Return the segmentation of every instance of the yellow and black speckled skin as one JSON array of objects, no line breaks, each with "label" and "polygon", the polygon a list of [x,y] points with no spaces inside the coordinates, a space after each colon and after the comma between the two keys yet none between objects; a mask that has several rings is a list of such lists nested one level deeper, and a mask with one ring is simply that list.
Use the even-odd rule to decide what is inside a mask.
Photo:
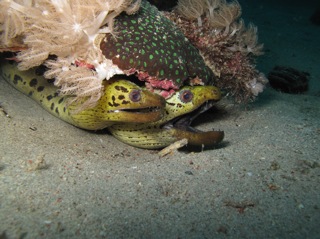
[{"label": "yellow and black speckled skin", "polygon": [[[109,131],[118,139],[123,142],[136,147],[151,149],[163,148],[179,140],[186,138],[189,145],[198,146],[212,146],[222,141],[224,137],[224,131],[210,131],[206,132],[196,131],[191,131],[187,129],[171,127],[163,127],[164,124],[171,120],[194,111],[206,102],[211,101],[216,101],[220,100],[221,96],[220,90],[213,86],[184,86],[170,98],[166,100],[165,116],[160,120],[154,123],[138,124],[115,124],[109,127]],[[187,99],[182,97],[187,95]]]},{"label": "yellow and black speckled skin", "polygon": [[[32,98],[37,102],[45,109],[57,117],[77,127],[89,130],[97,130],[105,128],[117,122],[129,122],[140,123],[153,122],[160,119],[163,115],[165,101],[162,97],[141,88],[128,80],[114,79],[115,80],[104,81],[104,92],[97,105],[93,108],[87,109],[77,113],[71,113],[78,107],[73,103],[67,104],[68,96],[59,96],[58,88],[53,85],[53,80],[48,80],[43,77],[41,72],[37,73],[37,69],[33,69],[26,71],[18,71],[16,65],[7,61],[1,61],[1,73],[2,77],[18,90]],[[129,96],[133,93],[138,93],[138,100],[134,102]]]}]

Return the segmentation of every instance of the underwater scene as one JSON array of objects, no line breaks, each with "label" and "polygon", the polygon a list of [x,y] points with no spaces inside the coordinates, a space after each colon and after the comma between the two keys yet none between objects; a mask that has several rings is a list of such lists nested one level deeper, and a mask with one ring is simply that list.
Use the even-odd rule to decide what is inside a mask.
[{"label": "underwater scene", "polygon": [[303,1],[275,0],[261,1],[245,0],[0,0],[0,239],[69,238],[319,238],[320,230],[320,2],[309,0]]}]

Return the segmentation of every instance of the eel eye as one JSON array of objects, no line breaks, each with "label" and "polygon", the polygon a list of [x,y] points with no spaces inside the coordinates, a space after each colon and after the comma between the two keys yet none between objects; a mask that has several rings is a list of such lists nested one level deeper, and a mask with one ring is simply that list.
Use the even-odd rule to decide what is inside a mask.
[{"label": "eel eye", "polygon": [[136,102],[140,101],[141,99],[141,91],[139,90],[134,89],[129,93],[129,97],[131,101]]},{"label": "eel eye", "polygon": [[179,96],[181,101],[185,103],[187,103],[191,101],[193,97],[193,93],[189,90],[183,90],[182,93],[181,91]]}]

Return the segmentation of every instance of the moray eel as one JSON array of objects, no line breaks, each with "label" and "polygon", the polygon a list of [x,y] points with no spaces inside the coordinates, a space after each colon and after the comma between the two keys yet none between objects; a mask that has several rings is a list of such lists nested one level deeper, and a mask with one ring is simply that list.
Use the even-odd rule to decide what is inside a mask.
[{"label": "moray eel", "polygon": [[58,92],[58,88],[53,85],[53,80],[48,80],[43,77],[43,68],[40,67],[26,71],[18,71],[16,65],[2,60],[0,69],[2,77],[13,86],[39,103],[42,107],[55,116],[73,125],[83,129],[92,130],[97,130],[105,128],[117,122],[149,123],[161,119],[164,113],[165,102],[164,98],[147,90],[144,90],[135,84],[127,80],[119,79],[112,79],[103,82],[104,86],[104,93],[94,108],[87,109],[77,113],[73,113],[77,106],[75,103],[68,103],[68,96],[59,96]]},{"label": "moray eel", "polygon": [[190,126],[191,122],[198,116],[210,108],[222,97],[219,89],[213,86],[185,86],[175,93],[174,93],[172,97],[166,100],[166,113],[162,119],[154,123],[136,124],[115,124],[108,128],[111,133],[118,139],[123,142],[136,147],[151,149],[163,148],[181,139],[187,138],[188,142],[188,145],[197,146],[212,146],[222,141],[224,137],[224,131],[213,131],[203,132]]}]

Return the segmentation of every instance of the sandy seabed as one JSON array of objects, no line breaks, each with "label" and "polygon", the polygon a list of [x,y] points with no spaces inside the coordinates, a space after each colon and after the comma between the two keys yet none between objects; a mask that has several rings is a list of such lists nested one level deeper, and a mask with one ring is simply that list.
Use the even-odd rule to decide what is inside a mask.
[{"label": "sandy seabed", "polygon": [[234,105],[226,101],[196,122],[196,127],[203,130],[224,129],[226,137],[223,143],[214,149],[207,149],[202,152],[194,152],[183,149],[164,157],[159,157],[156,150],[146,150],[134,148],[121,143],[106,132],[97,134],[78,129],[50,115],[37,104],[8,85],[4,80],[0,79],[0,101],[7,114],[0,112],[0,238],[150,238],[320,238],[320,222],[320,93],[320,27],[311,25],[309,18],[313,12],[311,5],[277,4],[271,1],[266,4],[259,4],[253,1],[242,1],[244,18],[254,22],[259,27],[260,41],[265,43],[266,54],[258,61],[258,68],[267,73],[277,64],[291,66],[311,73],[310,88],[308,94],[294,95],[279,93],[269,88],[253,103],[245,107]]}]

